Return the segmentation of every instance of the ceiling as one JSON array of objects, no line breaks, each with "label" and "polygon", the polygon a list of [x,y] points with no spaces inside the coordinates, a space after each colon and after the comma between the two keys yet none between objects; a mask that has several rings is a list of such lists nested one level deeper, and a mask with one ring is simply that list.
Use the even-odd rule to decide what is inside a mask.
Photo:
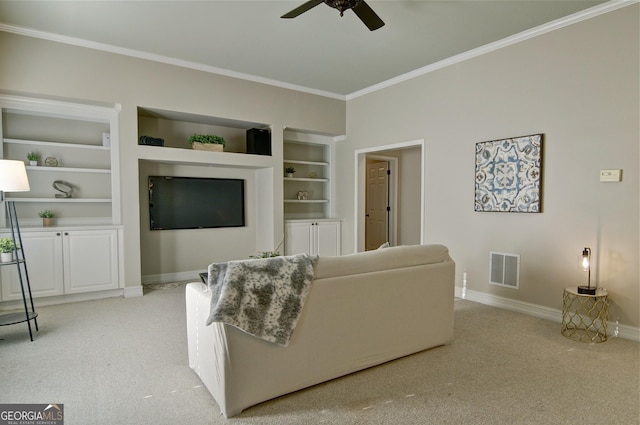
[{"label": "ceiling", "polygon": [[339,98],[343,98],[411,72],[546,24],[578,13],[587,14],[604,6],[600,0],[483,0],[405,1],[366,1],[387,25],[370,32],[349,9],[341,19],[339,12],[323,3],[294,19],[279,19],[283,15],[306,1],[12,1],[0,0],[0,30],[8,31],[147,58]]}]

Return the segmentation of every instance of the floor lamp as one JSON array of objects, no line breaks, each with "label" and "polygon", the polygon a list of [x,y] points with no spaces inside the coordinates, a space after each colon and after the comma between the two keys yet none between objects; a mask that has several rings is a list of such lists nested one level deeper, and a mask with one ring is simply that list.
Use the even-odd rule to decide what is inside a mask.
[{"label": "floor lamp", "polygon": [[21,192],[30,190],[29,183],[24,162],[12,160],[0,160],[0,201],[5,201],[6,213],[6,224],[11,234],[11,238],[13,242],[13,252],[14,256],[12,261],[8,263],[2,263],[2,265],[16,264],[22,295],[24,312],[11,313],[0,316],[0,325],[8,325],[27,322],[31,341],[33,341],[33,335],[31,325],[31,320],[33,320],[36,331],[38,330],[37,319],[37,314],[35,311],[24,253],[19,225],[14,201],[9,201],[4,198],[4,193],[9,192]]}]

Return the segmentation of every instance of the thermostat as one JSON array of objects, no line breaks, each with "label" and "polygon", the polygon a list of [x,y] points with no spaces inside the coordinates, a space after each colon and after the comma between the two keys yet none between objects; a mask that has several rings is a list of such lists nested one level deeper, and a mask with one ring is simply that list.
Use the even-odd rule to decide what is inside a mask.
[{"label": "thermostat", "polygon": [[620,169],[606,169],[604,170],[600,170],[600,182],[620,182],[621,180],[622,170]]}]

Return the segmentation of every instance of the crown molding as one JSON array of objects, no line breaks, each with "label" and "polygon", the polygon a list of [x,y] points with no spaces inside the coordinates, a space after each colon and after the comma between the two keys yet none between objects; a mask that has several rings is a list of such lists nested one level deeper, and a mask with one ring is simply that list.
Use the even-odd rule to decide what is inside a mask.
[{"label": "crown molding", "polygon": [[0,31],[66,44],[128,56],[234,78],[325,97],[346,101],[360,97],[429,73],[532,38],[610,12],[638,3],[640,0],[612,0],[602,4],[514,35],[506,38],[451,57],[346,95],[342,95],[243,73],[151,53],[91,41],[79,38],[41,31],[0,22]]},{"label": "crown molding", "polygon": [[446,67],[501,49],[515,44],[586,20],[638,3],[640,0],[613,0],[566,17],[558,19],[531,29],[497,41],[462,53],[404,74],[355,92],[351,93],[346,96],[347,101],[375,92]]},{"label": "crown molding", "polygon": [[328,92],[257,76],[216,67],[205,65],[198,63],[151,53],[92,41],[84,39],[57,34],[14,25],[6,24],[0,22],[0,31],[66,44],[123,55],[132,57],[181,67],[253,82],[320,96],[346,101],[346,96]]}]

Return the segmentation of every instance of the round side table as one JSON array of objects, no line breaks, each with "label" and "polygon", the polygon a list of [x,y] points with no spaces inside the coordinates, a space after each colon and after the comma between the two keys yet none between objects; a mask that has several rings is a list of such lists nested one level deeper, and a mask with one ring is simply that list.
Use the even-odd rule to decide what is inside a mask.
[{"label": "round side table", "polygon": [[608,311],[608,294],[606,290],[601,288],[597,289],[595,295],[583,294],[578,293],[577,287],[565,288],[563,295],[562,326],[561,333],[566,337],[576,341],[598,343],[603,342],[607,340]]}]

